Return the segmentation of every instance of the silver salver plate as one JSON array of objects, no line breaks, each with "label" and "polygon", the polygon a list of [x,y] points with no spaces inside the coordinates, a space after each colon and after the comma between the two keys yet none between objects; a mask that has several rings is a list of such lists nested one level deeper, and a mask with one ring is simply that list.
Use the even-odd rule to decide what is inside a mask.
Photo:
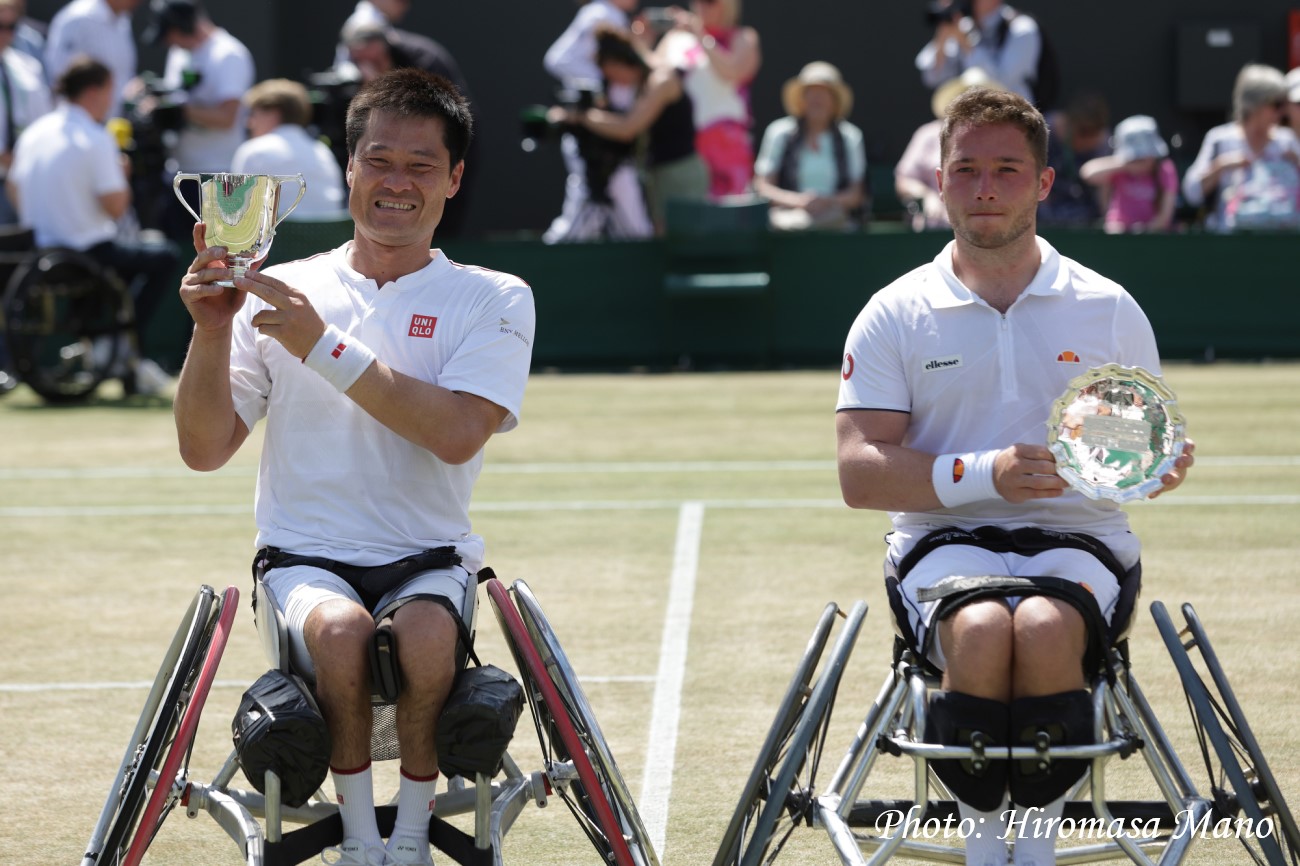
[{"label": "silver salver plate", "polygon": [[1064,394],[1054,404],[1048,423],[1048,444],[1056,459],[1058,473],[1071,487],[1091,499],[1124,502],[1146,498],[1163,487],[1162,476],[1169,472],[1185,447],[1185,423],[1174,394],[1159,377],[1142,368],[1110,364],[1095,368],[1071,380]]}]

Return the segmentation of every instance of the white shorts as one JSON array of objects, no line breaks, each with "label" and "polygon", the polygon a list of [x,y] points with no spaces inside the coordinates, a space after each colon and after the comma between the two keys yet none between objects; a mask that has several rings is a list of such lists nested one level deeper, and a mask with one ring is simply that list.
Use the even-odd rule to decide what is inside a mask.
[{"label": "white shorts", "polygon": [[[314,681],[314,667],[307,649],[303,632],[307,618],[316,607],[325,602],[342,598],[361,604],[360,596],[345,580],[329,571],[309,565],[297,565],[268,571],[263,579],[285,619],[289,641],[290,663],[294,672]],[[370,612],[374,614],[396,599],[423,594],[446,597],[456,611],[463,611],[470,577],[469,572],[460,566],[420,572],[384,595]]]},{"label": "white shorts", "polygon": [[[998,553],[973,545],[952,544],[937,548],[914,565],[900,586],[910,625],[920,647],[925,647],[939,601],[921,602],[917,597],[919,590],[930,587],[949,577],[996,575],[1019,577],[1047,576],[1061,578],[1083,585],[1092,592],[1105,619],[1109,623],[1119,597],[1119,584],[1115,575],[1098,559],[1086,551],[1074,548],[1058,548],[1029,556],[1015,553]],[[927,658],[942,670],[945,662],[937,637],[930,646]],[[1137,562],[1137,551],[1119,551],[1112,548],[1125,568],[1130,568]],[[1006,600],[1013,609],[1020,598],[1010,598]],[[891,552],[890,572],[897,560]],[[1125,534],[1136,544],[1135,536]]]}]

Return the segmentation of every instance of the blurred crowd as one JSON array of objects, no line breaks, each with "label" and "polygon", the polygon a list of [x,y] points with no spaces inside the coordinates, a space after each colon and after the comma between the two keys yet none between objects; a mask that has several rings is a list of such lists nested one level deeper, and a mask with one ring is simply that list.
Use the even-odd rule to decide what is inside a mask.
[{"label": "blurred crowd", "polygon": [[[568,23],[557,21],[557,38],[538,63],[556,81],[555,105],[538,107],[531,118],[538,131],[559,141],[567,176],[563,206],[543,236],[548,242],[645,237],[665,233],[674,206],[737,202],[764,204],[773,230],[859,230],[872,218],[872,198],[889,192],[915,231],[947,227],[936,179],[940,118],[951,99],[974,86],[1012,90],[1034,101],[1049,118],[1055,184],[1038,217],[1043,226],[1099,227],[1109,232],[1164,232],[1199,221],[1212,230],[1300,229],[1300,74],[1251,63],[1231,82],[1233,117],[1207,134],[1194,160],[1178,168],[1152,115],[1111,119],[1105,95],[1081,90],[1062,100],[1060,68],[1049,36],[1033,15],[998,0],[933,0],[924,7],[933,35],[916,53],[915,73],[930,90],[934,120],[919,127],[893,170],[893,190],[872,189],[864,130],[853,121],[854,87],[834,64],[810,51],[800,68],[787,70],[779,95],[786,115],[756,129],[750,99],[763,59],[761,35],[743,20],[742,0],[690,0],[681,6],[644,6],[637,0],[587,0]],[[402,27],[411,0],[362,0],[342,23],[330,68],[303,81],[259,78],[249,48],[214,20],[201,0],[70,0],[47,24],[27,17],[24,0],[0,0],[0,165],[7,195],[0,196],[0,232],[30,231],[38,247],[68,247],[88,253],[128,281],[136,298],[138,343],[147,361],[147,326],[188,247],[193,219],[171,189],[175,173],[303,174],[308,192],[290,219],[347,218],[343,113],[359,85],[392,68],[413,66],[445,75],[472,98],[471,88],[447,47]],[[137,24],[146,44],[167,47],[161,74],[137,69]],[[452,238],[463,231],[465,194],[451,201],[438,235]],[[157,387],[158,377],[146,363],[138,387]],[[197,185],[187,185],[191,206],[197,209]]]},{"label": "blurred crowd", "polygon": [[[872,192],[863,131],[850,120],[854,90],[833,64],[815,56],[788,77],[780,93],[786,114],[759,132],[750,112],[751,87],[762,61],[759,33],[742,23],[741,0],[692,0],[684,7],[641,7],[637,0],[589,0],[547,53],[544,65],[568,94],[545,117],[562,131],[568,178],[564,208],[545,235],[549,241],[637,237],[663,232],[668,201],[760,201],[768,203],[770,226],[779,230],[854,230],[871,215]],[[947,228],[937,181],[940,120],[948,103],[973,86],[1013,91],[1036,103],[1052,127],[1048,164],[1055,170],[1054,188],[1038,214],[1042,226],[1101,227],[1110,232],[1165,232],[1201,220],[1209,230],[1300,229],[1300,148],[1294,131],[1300,122],[1300,69],[1288,73],[1260,64],[1246,65],[1232,83],[1232,119],[1207,134],[1196,158],[1180,172],[1153,117],[1144,113],[1112,122],[1105,95],[1082,88],[1063,101],[1059,62],[1049,36],[1032,15],[998,0],[933,0],[925,9],[933,34],[915,56],[916,71],[931,93],[935,120],[919,127],[894,169],[894,194],[905,209],[907,225],[916,230]]]}]

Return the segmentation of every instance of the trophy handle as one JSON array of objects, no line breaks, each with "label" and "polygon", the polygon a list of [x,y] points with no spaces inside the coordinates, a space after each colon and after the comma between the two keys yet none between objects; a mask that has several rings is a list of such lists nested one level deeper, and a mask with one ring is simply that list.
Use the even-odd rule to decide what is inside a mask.
[{"label": "trophy handle", "polygon": [[195,218],[196,222],[203,222],[202,218],[190,205],[181,192],[181,182],[185,180],[192,180],[202,185],[202,176],[198,174],[188,173],[177,173],[174,179],[173,184],[174,193],[178,199],[190,214]]},{"label": "trophy handle", "polygon": [[294,201],[275,222],[273,229],[278,227],[296,208],[305,194],[305,180],[302,174],[301,173],[294,175],[281,175],[273,176],[273,180],[280,186],[289,181],[293,181],[297,182],[298,192]]}]

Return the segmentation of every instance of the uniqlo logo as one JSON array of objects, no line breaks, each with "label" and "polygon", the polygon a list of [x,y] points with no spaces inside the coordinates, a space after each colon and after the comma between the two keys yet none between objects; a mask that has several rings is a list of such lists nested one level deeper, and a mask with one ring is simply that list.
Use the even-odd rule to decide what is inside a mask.
[{"label": "uniqlo logo", "polygon": [[416,314],[412,316],[408,335],[413,337],[432,338],[437,321],[437,317],[425,316]]}]

